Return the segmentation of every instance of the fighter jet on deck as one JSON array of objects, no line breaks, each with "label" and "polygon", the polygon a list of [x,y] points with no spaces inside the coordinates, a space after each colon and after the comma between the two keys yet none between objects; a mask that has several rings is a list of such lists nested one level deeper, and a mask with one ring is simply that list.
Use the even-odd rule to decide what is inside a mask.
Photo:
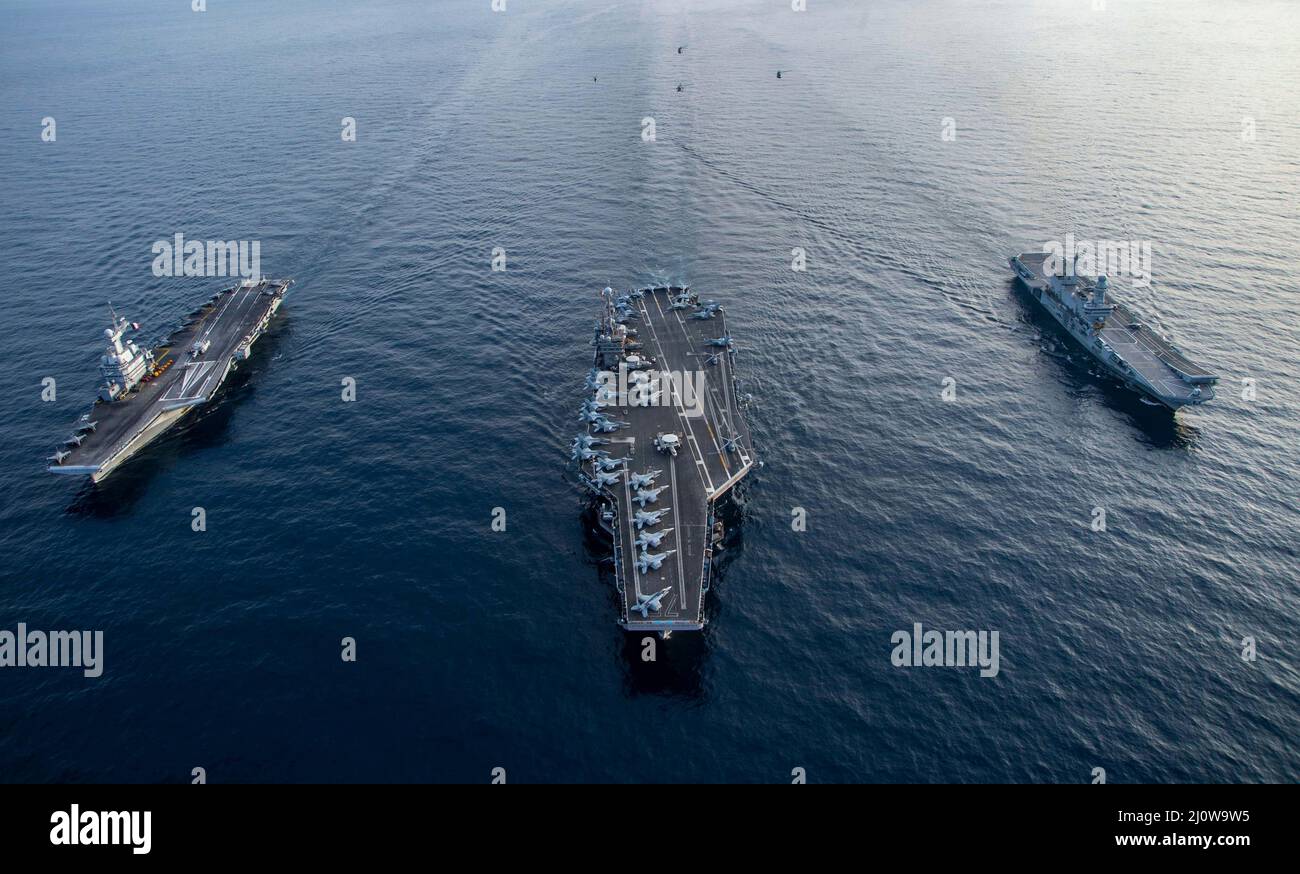
[{"label": "fighter jet on deck", "polygon": [[659,570],[664,560],[676,552],[676,550],[667,550],[666,552],[655,554],[644,551],[637,557],[637,566],[640,573],[645,574],[650,570]]},{"label": "fighter jet on deck", "polygon": [[607,433],[611,433],[618,430],[623,427],[628,427],[630,423],[621,421],[611,420],[601,414],[599,417],[591,421],[591,427],[598,432]]},{"label": "fighter jet on deck", "polygon": [[619,481],[621,474],[620,470],[607,473],[599,470],[595,471],[596,482],[599,487],[607,487],[615,484]]},{"label": "fighter jet on deck", "polygon": [[594,449],[575,444],[573,448],[572,457],[575,461],[589,461],[595,458],[603,458],[608,457],[608,452]]},{"label": "fighter jet on deck", "polygon": [[663,516],[671,512],[670,507],[665,509],[654,511],[636,511],[633,521],[637,529],[640,530],[649,525],[657,525]]},{"label": "fighter jet on deck", "polygon": [[630,610],[639,611],[643,618],[648,618],[648,613],[651,609],[657,612],[662,609],[661,601],[671,591],[671,587],[667,587],[652,595],[644,595],[638,594],[636,605],[631,605]]},{"label": "fighter jet on deck", "polygon": [[670,487],[666,485],[655,489],[649,489],[639,490],[632,496],[631,500],[640,504],[643,509],[648,502],[657,502],[658,495],[662,492]]},{"label": "fighter jet on deck", "polygon": [[629,485],[635,489],[641,489],[649,486],[653,484],[655,477],[661,474],[661,470],[656,469],[643,474],[630,474],[628,480]]},{"label": "fighter jet on deck", "polygon": [[658,532],[643,532],[638,536],[634,542],[635,546],[643,550],[653,547],[658,548],[667,534],[674,530],[673,528],[668,528]]}]

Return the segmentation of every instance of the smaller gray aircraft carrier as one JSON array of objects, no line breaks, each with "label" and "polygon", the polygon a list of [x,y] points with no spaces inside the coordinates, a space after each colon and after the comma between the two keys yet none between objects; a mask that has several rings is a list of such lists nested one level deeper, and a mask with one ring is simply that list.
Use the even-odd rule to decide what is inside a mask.
[{"label": "smaller gray aircraft carrier", "polygon": [[674,630],[702,630],[713,557],[722,540],[722,524],[715,515],[716,505],[757,463],[742,411],[733,364],[735,352],[722,306],[713,301],[703,301],[687,287],[661,286],[619,294],[608,288],[602,293],[604,312],[596,328],[594,364],[585,384],[589,394],[579,414],[588,431],[573,440],[573,459],[579,463],[583,482],[597,498],[597,521],[612,542],[615,584],[620,602],[619,623],[628,631],[656,631],[666,636]]},{"label": "smaller gray aircraft carrier", "polygon": [[250,355],[253,344],[265,331],[293,280],[248,280],[219,292],[189,316],[186,323],[157,348],[145,350],[123,335],[139,327],[111,312],[112,325],[104,331],[108,343],[99,368],[104,381],[94,406],[74,423],[71,434],[47,460],[50,473],[88,477],[94,482],[102,479],[191,410],[212,400],[231,370]]},{"label": "smaller gray aircraft carrier", "polygon": [[1011,257],[1009,262],[1018,279],[1034,298],[1106,371],[1132,389],[1173,410],[1203,404],[1215,397],[1214,386],[1220,378],[1207,368],[1193,361],[1177,346],[1128,307],[1112,298],[1107,277],[1103,275],[1093,278],[1079,274],[1076,265],[1058,265],[1044,252],[1028,252]]}]

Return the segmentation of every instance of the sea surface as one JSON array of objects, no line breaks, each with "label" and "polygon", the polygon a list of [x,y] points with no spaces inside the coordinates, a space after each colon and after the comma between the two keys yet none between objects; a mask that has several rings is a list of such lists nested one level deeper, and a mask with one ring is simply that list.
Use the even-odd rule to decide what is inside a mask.
[{"label": "sea surface", "polygon": [[[1300,462],[1300,302],[1295,265],[1300,226],[1300,4],[1263,0],[993,0],[809,0],[806,13],[781,0],[511,0],[495,14],[489,0],[211,0],[200,14],[185,0],[10,0],[0,7],[0,269],[5,327],[0,350],[0,628],[103,630],[104,675],[54,668],[0,668],[0,781],[189,781],[196,766],[212,781],[488,781],[499,766],[511,781],[786,781],[801,767],[810,781],[1091,782],[1269,781],[1300,778]],[[761,467],[738,488],[704,633],[660,640],[654,664],[616,625],[615,597],[586,538],[568,454],[601,287],[683,282],[726,305]],[[261,272],[297,280],[272,330],[214,404],[97,487],[45,474],[43,462],[94,395],[109,304],[158,339],[225,280],[152,275],[153,242],[187,238],[260,241]],[[1171,416],[1105,378],[1012,283],[1006,257],[1065,236],[1152,243],[1152,284],[1115,283],[1115,294],[1223,376],[1214,402]],[[891,636],[913,628],[998,631],[1001,671],[894,666]],[[356,662],[341,659],[342,638],[356,640]]]}]

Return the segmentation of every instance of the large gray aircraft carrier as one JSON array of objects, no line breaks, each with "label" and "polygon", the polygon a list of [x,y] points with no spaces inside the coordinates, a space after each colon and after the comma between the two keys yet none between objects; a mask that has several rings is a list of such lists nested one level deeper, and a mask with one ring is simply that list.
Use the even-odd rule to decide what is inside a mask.
[{"label": "large gray aircraft carrier", "polygon": [[143,350],[123,335],[135,326],[113,313],[111,326],[104,331],[109,344],[99,366],[105,381],[92,408],[73,425],[72,433],[47,461],[50,473],[85,476],[97,482],[199,404],[209,403],[237,362],[247,358],[255,341],[264,333],[292,280],[248,280],[218,293],[191,314],[185,324],[156,349]]},{"label": "large gray aircraft carrier", "polygon": [[687,288],[659,286],[616,295],[610,288],[603,291],[604,313],[596,329],[594,366],[586,382],[591,394],[580,413],[590,432],[575,438],[573,453],[582,470],[582,479],[597,497],[598,522],[612,541],[615,583],[620,599],[620,624],[629,631],[699,630],[705,625],[704,607],[715,550],[720,547],[722,525],[715,515],[716,504],[756,465],[755,456],[737,393],[732,344],[721,305],[700,299]]}]

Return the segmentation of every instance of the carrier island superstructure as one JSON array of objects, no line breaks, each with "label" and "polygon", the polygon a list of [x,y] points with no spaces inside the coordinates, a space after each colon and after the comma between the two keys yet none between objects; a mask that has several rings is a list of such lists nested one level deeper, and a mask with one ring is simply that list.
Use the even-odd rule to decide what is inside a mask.
[{"label": "carrier island superstructure", "polygon": [[109,343],[101,359],[100,371],[104,381],[94,405],[74,423],[71,434],[46,461],[51,473],[89,477],[94,482],[102,479],[197,406],[210,402],[230,372],[251,353],[252,346],[267,328],[292,280],[250,279],[218,293],[192,313],[181,327],[156,349],[142,349],[125,334],[136,327],[110,309],[111,325],[103,332]]},{"label": "carrier island superstructure", "polygon": [[1148,325],[1130,309],[1110,296],[1108,279],[1103,275],[1093,279],[1068,270],[1064,276],[1049,260],[1050,252],[1028,252],[1010,258],[1010,265],[1018,278],[1039,304],[1112,375],[1129,387],[1173,410],[1189,405],[1203,404],[1213,398],[1218,377],[1190,359],[1166,337]]},{"label": "carrier island superstructure", "polygon": [[742,411],[733,364],[735,352],[720,304],[702,300],[687,287],[659,286],[618,294],[607,288],[602,293],[603,313],[594,334],[595,354],[580,418],[588,430],[574,439],[573,452],[582,480],[595,496],[595,520],[611,543],[620,625],[628,631],[674,632],[703,629],[714,552],[722,547],[722,522],[716,517],[715,506],[757,463]]}]

